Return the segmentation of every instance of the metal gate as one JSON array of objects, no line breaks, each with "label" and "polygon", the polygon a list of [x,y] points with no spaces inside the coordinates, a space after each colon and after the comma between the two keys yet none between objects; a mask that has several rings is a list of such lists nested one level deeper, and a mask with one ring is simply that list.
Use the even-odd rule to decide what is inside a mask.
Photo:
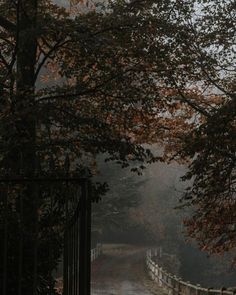
[{"label": "metal gate", "polygon": [[14,176],[5,175],[0,178],[0,253],[1,257],[0,266],[0,294],[5,295],[55,295],[55,278],[54,273],[61,257],[63,256],[63,295],[90,295],[90,257],[91,207],[91,188],[89,179],[77,173],[64,173],[64,171],[44,173],[38,171],[33,177],[26,177],[22,175]]},{"label": "metal gate", "polygon": [[80,179],[81,185],[81,197],[78,202],[76,209],[73,214],[68,221],[65,232],[64,253],[64,282],[63,295],[90,295],[90,273],[91,251],[91,189],[89,181],[86,179]]}]

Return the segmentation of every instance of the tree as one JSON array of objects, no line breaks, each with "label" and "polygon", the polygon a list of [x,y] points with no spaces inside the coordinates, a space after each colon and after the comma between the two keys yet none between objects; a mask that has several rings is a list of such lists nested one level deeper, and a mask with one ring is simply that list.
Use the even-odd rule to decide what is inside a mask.
[{"label": "tree", "polygon": [[211,253],[221,253],[234,249],[236,245],[235,234],[235,183],[236,160],[235,156],[236,144],[236,107],[235,84],[235,5],[234,1],[218,2],[199,1],[198,14],[188,30],[192,36],[192,44],[188,44],[198,62],[197,72],[201,80],[198,89],[202,89],[203,95],[209,98],[207,112],[201,114],[202,120],[185,138],[182,151],[179,157],[192,159],[189,170],[184,179],[189,180],[193,183],[189,188],[182,200],[184,205],[193,207],[193,214],[185,221],[188,229],[188,234],[199,242],[201,248]]},{"label": "tree", "polygon": [[[163,139],[170,127],[171,120],[162,115],[169,109],[170,114],[175,107],[183,106],[183,120],[176,112],[178,126],[185,126],[189,110],[199,106],[186,96],[176,96],[180,90],[175,83],[180,83],[183,90],[189,84],[188,54],[185,50],[184,39],[179,33],[185,29],[185,20],[191,17],[192,6],[182,1],[158,1],[111,2],[105,9],[92,11],[71,16],[68,11],[48,0],[20,0],[16,1],[0,1],[0,36],[1,47],[0,62],[1,108],[0,122],[1,169],[3,175],[19,175],[31,177],[38,173],[38,161],[44,174],[50,173],[51,167],[61,172],[65,158],[69,154],[72,165],[80,168],[88,164],[84,157],[107,152],[111,160],[115,160],[125,168],[129,161],[140,162],[151,162],[159,159],[141,144]],[[4,294],[16,294],[16,289],[25,294],[34,294],[37,288],[43,294],[55,292],[52,271],[60,257],[62,244],[59,230],[64,217],[62,208],[63,198],[59,187],[55,188],[54,196],[55,204],[51,206],[44,187],[39,194],[33,185],[25,185],[19,192],[16,186],[9,187],[2,193],[1,210],[1,220],[10,220],[7,231],[6,224],[1,227],[1,235],[12,232],[8,241],[11,246],[9,253],[12,263],[8,267],[12,275],[6,279],[2,278]],[[53,227],[56,241],[54,257],[44,249],[53,233],[46,230]],[[22,256],[14,250],[18,237]],[[17,274],[12,270],[16,261],[21,261]],[[53,225],[49,221],[50,217],[55,217]],[[33,276],[37,268],[38,277]],[[5,243],[3,252],[7,249]]]},{"label": "tree", "polygon": [[[138,233],[144,232],[144,227],[138,222],[131,217],[130,211],[138,206],[142,201],[143,196],[140,190],[145,184],[147,180],[144,175],[141,176],[134,173],[130,173],[130,168],[123,169],[116,164],[112,163],[104,163],[104,156],[98,160],[98,174],[96,178],[100,182],[105,182],[109,190],[105,196],[101,197],[101,200],[93,205],[92,222],[92,229],[99,234],[103,241],[107,239],[114,242],[119,241],[133,242]],[[142,240],[140,236],[138,240]]]}]

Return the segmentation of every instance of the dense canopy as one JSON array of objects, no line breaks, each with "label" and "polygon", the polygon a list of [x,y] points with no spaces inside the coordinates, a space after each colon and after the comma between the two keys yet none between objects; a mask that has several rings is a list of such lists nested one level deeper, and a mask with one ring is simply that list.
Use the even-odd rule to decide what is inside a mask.
[{"label": "dense canopy", "polygon": [[[194,217],[187,221],[190,235],[197,238],[204,248],[214,251],[227,250],[235,246],[235,147],[236,141],[235,126],[235,1],[218,1],[164,0],[112,1],[105,4],[72,1],[70,8],[64,7],[56,2],[48,0],[25,0],[11,1],[1,0],[0,5],[0,95],[1,99],[0,122],[0,168],[3,175],[35,175],[38,171],[38,162],[42,171],[49,172],[51,168],[60,172],[66,157],[70,158],[72,170],[87,167],[91,170],[97,153],[106,153],[108,159],[117,161],[124,168],[132,161],[132,170],[139,172],[144,168],[142,164],[160,160],[191,161],[187,178],[193,180],[193,185],[183,199],[196,209]],[[14,187],[9,190],[9,199],[1,200],[1,220],[5,220],[4,210],[15,219],[7,224],[17,232],[8,239],[13,245],[18,239],[18,231],[24,228],[22,246],[30,259],[24,266],[25,275],[31,273],[37,263],[37,257],[47,243],[47,239],[40,238],[47,225],[48,217],[56,214],[55,239],[58,248],[50,266],[46,263],[49,257],[45,254],[40,268],[42,281],[54,281],[51,274],[61,254],[61,243],[58,227],[60,223],[60,201],[55,193],[55,208],[49,210],[49,200],[44,195],[36,205],[33,197],[36,189],[29,185],[21,196]],[[146,146],[156,142],[163,147],[163,154],[154,155]],[[19,258],[12,248],[9,253],[13,262]],[[32,286],[25,285],[25,294],[32,294]],[[26,208],[22,217],[21,203]],[[47,295],[47,288],[45,284],[41,287]],[[43,267],[48,267],[46,276]],[[16,294],[13,287],[10,294]],[[7,228],[0,227],[1,233]]]}]

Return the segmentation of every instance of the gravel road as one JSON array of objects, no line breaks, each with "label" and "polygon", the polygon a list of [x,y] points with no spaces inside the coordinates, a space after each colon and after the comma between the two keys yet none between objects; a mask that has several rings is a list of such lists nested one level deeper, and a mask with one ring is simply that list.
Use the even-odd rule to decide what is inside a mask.
[{"label": "gravel road", "polygon": [[104,248],[103,255],[92,263],[92,295],[151,295],[155,294],[160,295],[165,295],[165,293],[153,282],[148,278],[145,272],[144,255],[145,257],[145,248],[126,245],[105,245]]}]

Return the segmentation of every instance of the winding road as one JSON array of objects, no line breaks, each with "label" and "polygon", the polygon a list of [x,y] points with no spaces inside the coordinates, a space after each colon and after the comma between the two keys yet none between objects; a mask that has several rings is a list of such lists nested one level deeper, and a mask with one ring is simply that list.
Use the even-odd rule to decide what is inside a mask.
[{"label": "winding road", "polygon": [[162,289],[158,287],[156,283],[150,280],[145,272],[145,265],[144,261],[146,248],[127,245],[105,245],[103,248],[103,255],[92,263],[92,282],[91,286],[92,290],[92,295],[151,295],[155,294],[160,295],[166,295]]}]

